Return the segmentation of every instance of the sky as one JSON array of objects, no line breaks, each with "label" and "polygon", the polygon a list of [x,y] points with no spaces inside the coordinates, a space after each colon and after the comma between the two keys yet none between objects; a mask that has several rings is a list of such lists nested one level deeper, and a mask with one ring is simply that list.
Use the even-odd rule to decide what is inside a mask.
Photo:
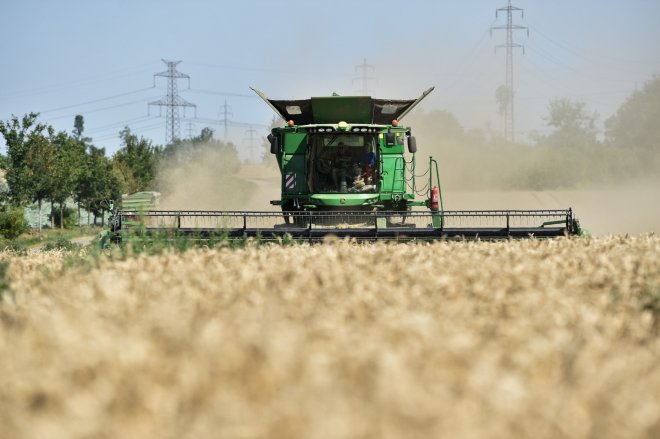
[{"label": "sky", "polygon": [[[124,126],[160,145],[166,141],[164,110],[147,104],[167,95],[167,79],[153,75],[168,69],[162,60],[181,61],[176,68],[191,77],[177,81],[179,96],[197,107],[181,112],[180,137],[196,136],[203,127],[212,127],[219,139],[225,138],[222,110],[225,101],[229,108],[227,139],[237,144],[242,159],[252,159],[272,120],[273,113],[248,87],[261,88],[269,97],[280,99],[330,95],[333,91],[343,95],[362,94],[361,65],[366,59],[369,94],[381,98],[411,99],[432,85],[437,88],[416,111],[448,110],[468,129],[501,130],[502,124],[495,99],[495,88],[505,83],[505,51],[495,47],[505,42],[505,31],[489,29],[506,23],[506,14],[495,17],[495,9],[506,6],[507,0],[408,0],[299,1],[149,0],[3,0],[3,24],[0,28],[0,121],[31,112],[40,112],[40,119],[57,129],[71,131],[76,113],[85,117],[85,134],[111,154],[121,146],[118,133]],[[607,0],[514,0],[512,4],[524,9],[524,14],[514,14],[514,23],[529,29],[514,32],[514,41],[525,47],[514,51],[515,127],[517,139],[523,140],[548,131],[545,117],[550,99],[567,98],[586,103],[588,110],[598,112],[600,124],[613,115],[628,96],[660,71],[660,2],[656,0],[611,1]]]}]

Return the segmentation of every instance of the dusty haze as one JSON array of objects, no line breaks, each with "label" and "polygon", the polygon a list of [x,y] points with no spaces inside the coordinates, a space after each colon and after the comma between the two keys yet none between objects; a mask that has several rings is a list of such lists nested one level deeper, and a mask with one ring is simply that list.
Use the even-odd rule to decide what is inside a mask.
[{"label": "dusty haze", "polygon": [[158,186],[162,195],[160,209],[185,210],[242,210],[249,203],[257,188],[257,184],[238,176],[237,172],[240,166],[237,162],[232,164],[226,152],[211,145],[201,145],[187,161],[180,163],[173,159],[167,159],[160,165],[157,176]]},{"label": "dusty haze", "polygon": [[[441,110],[417,111],[405,120],[418,140],[417,175],[423,175],[428,167],[428,156],[433,155],[439,162],[445,210],[524,209],[557,209],[572,208],[584,227],[596,235],[655,232],[660,232],[660,178],[651,172],[660,165],[660,154],[646,161],[639,158],[634,150],[616,149],[603,145],[580,148],[554,148],[507,144],[498,138],[498,134],[487,130],[470,131],[465,129],[451,113]],[[280,198],[280,175],[273,155],[266,156],[266,165],[230,164],[226,156],[213,147],[209,146],[200,149],[191,160],[183,164],[168,160],[160,167],[159,184],[163,196],[162,209],[235,210],[278,210],[269,202]],[[418,188],[427,184],[425,177],[418,179]]]},{"label": "dusty haze", "polygon": [[[511,209],[559,209],[572,208],[584,227],[595,235],[660,232],[660,178],[646,177],[635,180],[613,181],[605,186],[590,185],[542,190],[518,189],[505,190],[493,185],[489,177],[514,178],[521,165],[513,159],[507,161],[505,155],[496,163],[488,162],[483,159],[472,160],[476,152],[467,151],[462,155],[460,149],[454,149],[445,154],[441,145],[430,146],[420,138],[418,157],[420,169],[426,169],[428,150],[439,160],[445,210]],[[274,162],[269,165],[242,165],[238,172],[232,173],[223,169],[222,158],[212,151],[207,151],[199,159],[182,166],[167,165],[162,168],[159,175],[163,196],[162,209],[234,210],[280,210],[270,204],[271,200],[280,199],[280,174],[272,156],[266,159]]]}]

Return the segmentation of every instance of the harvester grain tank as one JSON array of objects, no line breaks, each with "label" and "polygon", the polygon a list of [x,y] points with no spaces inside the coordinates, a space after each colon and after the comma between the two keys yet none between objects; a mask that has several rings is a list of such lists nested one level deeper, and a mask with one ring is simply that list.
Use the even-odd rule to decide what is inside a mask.
[{"label": "harvester grain tank", "polygon": [[[266,238],[288,236],[312,240],[331,235],[364,239],[436,239],[456,237],[474,238],[549,237],[582,234],[580,226],[571,209],[551,210],[508,210],[454,211],[444,210],[438,163],[432,156],[421,165],[417,160],[417,143],[411,129],[401,123],[402,119],[432,91],[432,86],[418,98],[409,100],[377,99],[366,96],[332,96],[290,100],[270,100],[262,91],[253,89],[282,119],[282,126],[273,129],[268,136],[270,151],[276,158],[281,174],[281,198],[270,203],[281,208],[281,212],[201,211],[166,211],[154,210],[139,212],[144,224],[141,230],[149,232],[164,231],[203,237],[219,234],[230,238],[252,236]],[[130,226],[127,218],[134,219],[138,212],[118,209],[112,215],[112,233],[117,241]]]}]

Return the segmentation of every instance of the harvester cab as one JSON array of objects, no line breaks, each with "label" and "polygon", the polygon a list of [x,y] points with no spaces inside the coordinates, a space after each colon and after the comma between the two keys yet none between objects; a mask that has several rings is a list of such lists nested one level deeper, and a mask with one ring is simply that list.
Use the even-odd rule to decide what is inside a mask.
[{"label": "harvester cab", "polygon": [[434,90],[432,86],[416,100],[396,100],[376,99],[366,96],[344,96],[314,97],[302,100],[274,100],[267,98],[263,92],[253,89],[285,122],[283,127],[273,129],[269,137],[271,152],[275,155],[282,174],[281,200],[273,200],[271,204],[280,205],[285,212],[309,212],[338,210],[349,211],[407,211],[416,205],[425,205],[425,202],[415,202],[414,197],[417,186],[414,176],[416,144],[410,128],[401,125],[400,120]]}]

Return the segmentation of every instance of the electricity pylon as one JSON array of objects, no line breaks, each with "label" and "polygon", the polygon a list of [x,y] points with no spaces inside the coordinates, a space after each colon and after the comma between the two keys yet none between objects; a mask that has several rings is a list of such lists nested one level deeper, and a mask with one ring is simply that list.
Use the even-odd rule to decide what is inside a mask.
[{"label": "electricity pylon", "polygon": [[372,77],[369,77],[367,73],[369,69],[373,72],[375,72],[375,68],[373,65],[367,64],[365,57],[362,64],[355,66],[355,72],[358,72],[359,69],[363,70],[361,76],[353,79],[353,84],[356,81],[362,81],[362,87],[361,94],[364,96],[369,96],[371,91],[368,86],[368,81],[376,79]]},{"label": "electricity pylon", "polygon": [[529,35],[529,30],[527,27],[513,24],[513,12],[521,12],[521,18],[524,18],[524,9],[511,5],[511,0],[508,0],[508,5],[504,7],[496,9],[496,19],[499,18],[499,12],[507,12],[507,24],[498,26],[491,27],[491,35],[493,30],[507,30],[506,44],[497,45],[496,48],[506,48],[506,75],[505,92],[507,93],[499,98],[505,99],[504,104],[504,136],[507,141],[514,142],[515,138],[514,105],[514,87],[513,48],[522,48],[524,55],[524,46],[513,41],[513,30],[526,30]]},{"label": "electricity pylon", "polygon": [[157,76],[168,78],[167,95],[159,100],[147,103],[149,106],[154,105],[161,107],[166,107],[166,143],[172,143],[180,137],[180,128],[179,107],[189,107],[194,107],[196,112],[196,105],[189,102],[182,98],[178,94],[178,87],[177,80],[180,78],[187,78],[190,85],[190,76],[180,72],[175,67],[182,61],[169,61],[161,59],[168,67],[166,71],[154,74],[154,87]]}]

